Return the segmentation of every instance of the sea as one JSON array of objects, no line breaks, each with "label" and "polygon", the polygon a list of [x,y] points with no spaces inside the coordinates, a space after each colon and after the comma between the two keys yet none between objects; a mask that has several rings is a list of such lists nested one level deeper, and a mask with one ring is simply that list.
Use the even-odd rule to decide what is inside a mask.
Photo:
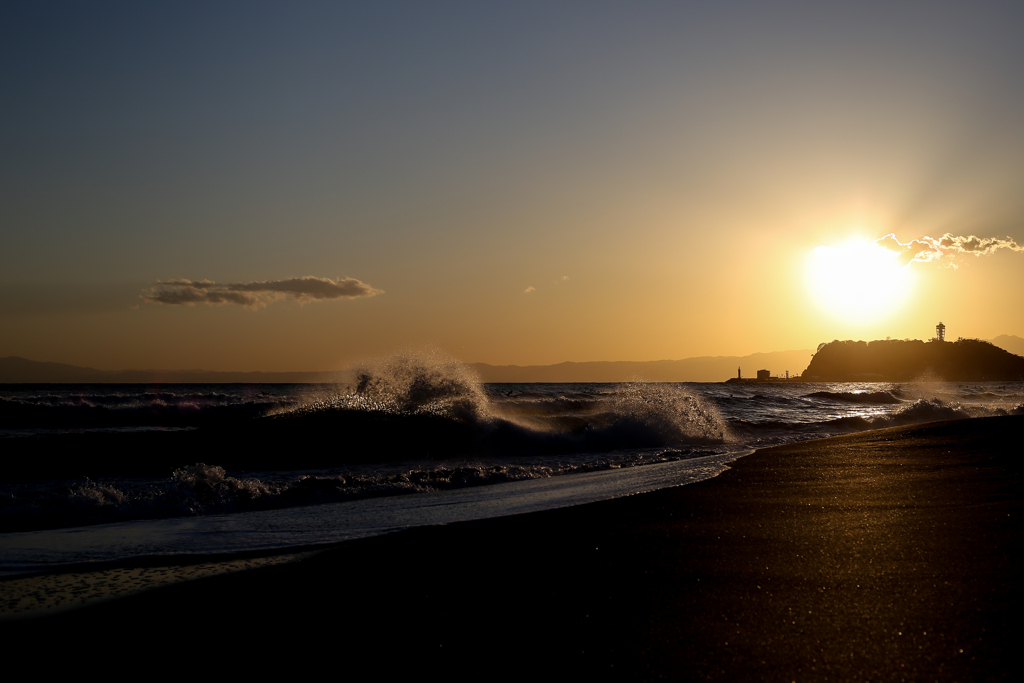
[{"label": "sea", "polygon": [[735,460],[763,447],[901,425],[1024,413],[1024,382],[803,383],[799,382],[655,383],[638,378],[622,383],[482,383],[467,365],[435,354],[404,354],[359,366],[344,384],[0,384],[0,574],[20,573],[146,557],[221,555],[319,547],[428,524],[443,524],[575,505],[696,482],[720,474]]}]

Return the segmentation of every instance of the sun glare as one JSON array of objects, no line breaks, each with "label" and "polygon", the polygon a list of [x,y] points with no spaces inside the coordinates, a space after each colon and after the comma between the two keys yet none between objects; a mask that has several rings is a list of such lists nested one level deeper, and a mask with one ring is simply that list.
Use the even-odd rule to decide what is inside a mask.
[{"label": "sun glare", "polygon": [[899,263],[897,254],[870,241],[848,243],[838,247],[819,246],[813,250],[808,267],[808,283],[814,297],[820,306],[833,315],[862,322],[870,322],[882,319],[898,310],[909,296],[912,285],[910,271]]}]

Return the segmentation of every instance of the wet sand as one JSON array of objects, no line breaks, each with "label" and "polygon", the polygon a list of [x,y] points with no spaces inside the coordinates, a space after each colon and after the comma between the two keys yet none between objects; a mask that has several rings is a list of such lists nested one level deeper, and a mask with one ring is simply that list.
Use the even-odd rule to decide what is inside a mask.
[{"label": "wet sand", "polygon": [[328,662],[336,673],[366,662],[379,674],[441,672],[446,678],[502,678],[525,675],[654,680],[1010,680],[1020,667],[1014,655],[1021,638],[1022,527],[1020,442],[1024,417],[1003,417],[891,429],[758,451],[716,478],[698,484],[561,510],[420,529],[346,544],[291,562],[184,582],[50,616],[0,622],[0,638],[11,647],[50,642],[73,656],[152,658],[168,669],[190,670],[196,663],[180,654],[202,644],[224,653],[214,668],[246,665],[297,673],[314,662]]},{"label": "wet sand", "polygon": [[177,561],[160,558],[139,562],[108,564],[97,567],[81,567],[58,571],[5,577],[0,579],[0,620],[16,620],[42,617],[80,608],[162,587],[197,579],[249,570],[272,565],[300,561],[310,556],[311,552],[222,558],[182,558]]}]

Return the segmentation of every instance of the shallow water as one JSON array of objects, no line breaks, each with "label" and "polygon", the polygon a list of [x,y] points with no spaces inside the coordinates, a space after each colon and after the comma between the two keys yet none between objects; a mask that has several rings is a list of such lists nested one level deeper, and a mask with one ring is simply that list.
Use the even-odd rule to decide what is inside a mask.
[{"label": "shallow water", "polygon": [[[605,472],[609,482],[631,469],[661,472],[654,465],[677,462],[684,472],[692,464],[718,458],[723,463],[757,447],[897,425],[1024,412],[1024,383],[748,383],[480,384],[466,367],[451,360],[405,356],[369,366],[354,386],[314,385],[7,385],[0,389],[0,441],[9,455],[6,479],[0,482],[0,529],[9,532],[185,517],[197,525],[216,516],[291,510],[332,503],[394,506],[407,504],[377,499],[448,495],[505,495],[509,484],[573,479]],[[615,485],[603,496],[612,497],[631,492]],[[0,564],[10,566],[14,557],[0,549]]]},{"label": "shallow water", "polygon": [[566,507],[701,481],[724,471],[726,464],[743,453],[733,453],[634,468],[614,469],[553,478],[528,480],[498,485],[375,498],[346,502],[255,512],[127,522],[66,529],[0,534],[0,571],[10,574],[89,562],[109,562],[140,557],[217,554],[313,546],[380,535],[412,527],[475,520]]}]

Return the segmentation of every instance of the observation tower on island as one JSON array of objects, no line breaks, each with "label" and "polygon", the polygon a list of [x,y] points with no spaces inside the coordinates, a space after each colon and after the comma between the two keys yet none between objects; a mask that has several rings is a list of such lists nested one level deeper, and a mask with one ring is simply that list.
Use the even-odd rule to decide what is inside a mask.
[{"label": "observation tower on island", "polygon": [[940,321],[936,327],[936,338],[938,342],[944,342],[945,330],[945,325]]}]

